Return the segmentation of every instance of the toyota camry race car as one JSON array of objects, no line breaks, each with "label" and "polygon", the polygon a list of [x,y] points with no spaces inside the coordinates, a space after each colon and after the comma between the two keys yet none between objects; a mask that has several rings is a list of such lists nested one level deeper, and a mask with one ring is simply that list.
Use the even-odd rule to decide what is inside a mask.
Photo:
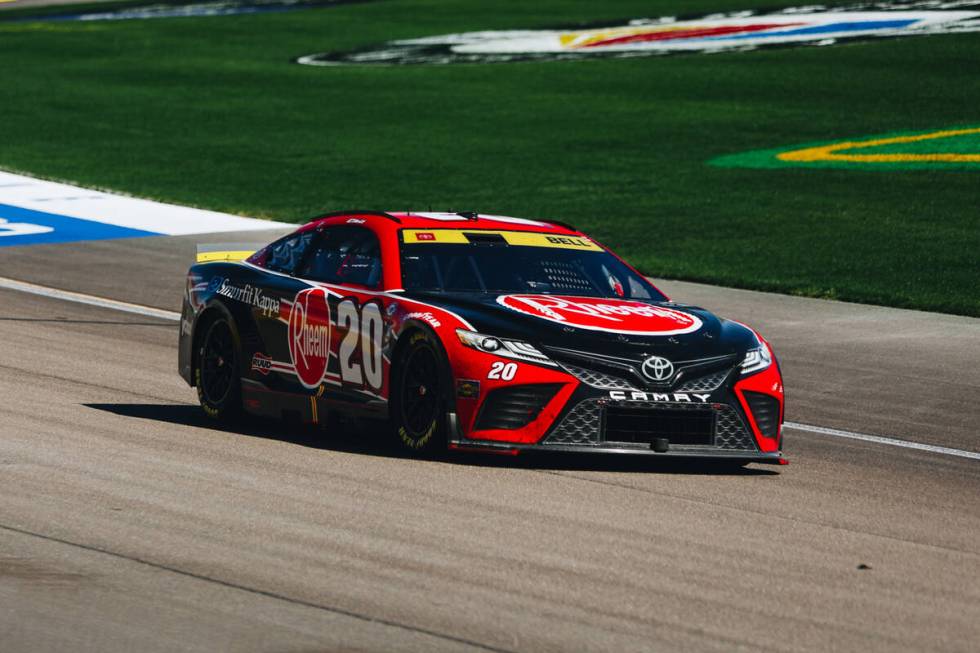
[{"label": "toyota camry race car", "polygon": [[458,449],[518,453],[526,450],[630,453],[657,456],[708,457],[740,462],[781,462],[782,378],[770,345],[751,328],[696,307],[673,303],[643,276],[595,240],[562,223],[462,213],[392,213],[355,211],[323,216],[259,250],[199,251],[197,263],[189,271],[180,327],[179,370],[209,416],[222,420],[248,414],[323,424],[330,418],[386,421],[398,443],[412,450]]}]

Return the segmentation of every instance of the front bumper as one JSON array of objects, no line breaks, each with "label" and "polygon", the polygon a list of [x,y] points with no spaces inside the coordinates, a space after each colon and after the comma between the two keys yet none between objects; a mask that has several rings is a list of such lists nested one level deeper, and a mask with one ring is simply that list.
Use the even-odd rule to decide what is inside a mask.
[{"label": "front bumper", "polygon": [[[674,458],[710,458],[722,460],[780,464],[784,462],[781,452],[782,388],[777,367],[749,377],[742,377],[730,361],[723,361],[716,367],[663,391],[640,390],[616,377],[597,371],[562,363],[561,368],[575,383],[555,400],[561,407],[552,413],[546,426],[532,439],[523,437],[521,431],[482,431],[466,427],[473,423],[450,413],[448,431],[451,448],[515,454],[525,451],[628,454]],[[769,410],[769,423],[759,422],[760,412],[754,415],[744,396],[746,390],[756,394],[763,392],[778,410]],[[682,437],[682,433],[693,424],[697,424],[693,437]],[[641,425],[635,429],[629,419],[638,419]],[[668,420],[669,424],[657,423],[658,419]]]},{"label": "front bumper", "polygon": [[574,443],[562,442],[546,438],[539,443],[529,444],[467,438],[463,436],[455,413],[449,413],[447,417],[447,430],[450,435],[449,446],[454,450],[507,454],[513,455],[524,452],[544,452],[590,454],[636,455],[675,459],[709,459],[736,462],[752,462],[770,464],[786,464],[781,451],[763,452],[756,448],[730,449],[714,446],[671,446],[665,451],[654,450],[650,445],[628,443],[602,442],[589,443],[581,442]]}]

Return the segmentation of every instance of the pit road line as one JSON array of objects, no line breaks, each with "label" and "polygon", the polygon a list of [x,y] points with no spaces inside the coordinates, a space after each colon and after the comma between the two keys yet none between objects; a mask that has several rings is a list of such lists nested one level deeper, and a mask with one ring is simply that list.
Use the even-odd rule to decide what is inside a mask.
[{"label": "pit road line", "polygon": [[[174,321],[180,321],[180,313],[110,299],[86,294],[67,291],[0,277],[0,288],[125,312]],[[784,421],[784,426],[794,430],[922,451],[943,455],[980,460],[980,453],[889,437]]]},{"label": "pit road line", "polygon": [[338,607],[295,598],[272,591],[261,589],[186,570],[134,556],[121,553],[97,546],[77,542],[0,523],[0,530],[48,541],[87,551],[105,555],[196,580],[305,607],[324,611],[366,622],[416,633],[496,653],[513,653],[512,651],[475,641],[400,622],[368,615]]},{"label": "pit road line", "polygon": [[52,298],[125,312],[133,313],[145,316],[174,321],[180,321],[180,313],[95,296],[52,288],[6,278],[0,276],[0,288],[7,289]]},{"label": "pit road line", "polygon": [[924,451],[945,455],[980,460],[980,453],[898,439],[894,438],[860,433],[792,422],[784,422],[784,427],[795,430],[863,441]]}]

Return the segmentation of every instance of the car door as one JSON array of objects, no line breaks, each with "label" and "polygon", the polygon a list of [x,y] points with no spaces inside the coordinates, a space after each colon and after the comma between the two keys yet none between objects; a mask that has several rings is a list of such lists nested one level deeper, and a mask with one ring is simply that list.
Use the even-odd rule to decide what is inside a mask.
[{"label": "car door", "polygon": [[318,236],[317,230],[307,230],[289,235],[271,244],[251,258],[254,274],[248,279],[250,283],[243,293],[252,299],[254,321],[258,337],[255,341],[243,340],[243,351],[245,355],[246,376],[270,390],[293,393],[297,391],[295,373],[288,346],[288,325],[295,298],[309,285],[296,277],[296,272]]},{"label": "car door", "polygon": [[287,344],[298,384],[306,391],[316,391],[325,404],[342,404],[349,409],[383,410],[386,378],[382,348],[388,328],[385,318],[385,298],[381,292],[382,266],[379,239],[371,229],[356,225],[340,225],[323,228],[304,257],[296,276],[310,284],[294,298],[288,326]]}]

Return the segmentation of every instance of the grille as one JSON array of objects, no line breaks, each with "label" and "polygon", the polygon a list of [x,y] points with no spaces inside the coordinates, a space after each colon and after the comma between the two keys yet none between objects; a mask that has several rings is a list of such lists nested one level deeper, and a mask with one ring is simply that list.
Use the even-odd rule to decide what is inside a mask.
[{"label": "grille", "polygon": [[704,376],[686,381],[676,388],[676,392],[706,392],[715,390],[722,384],[729,374],[729,370],[726,369]]},{"label": "grille", "polygon": [[[757,447],[741,416],[733,407],[726,404],[715,404],[709,409],[702,404],[640,402],[629,402],[628,404],[608,406],[607,411],[623,410],[655,411],[666,410],[681,412],[703,413],[714,414],[714,449],[741,451],[756,451]],[[543,444],[599,445],[603,442],[602,406],[596,398],[581,402],[573,408],[545,440]],[[674,447],[696,446],[702,448],[710,445],[698,444],[685,444],[667,435],[658,437],[668,437]],[[607,412],[606,435],[605,439],[611,441],[615,433],[608,433],[609,424]]]},{"label": "grille", "polygon": [[562,367],[577,378],[581,382],[598,389],[633,390],[637,389],[624,379],[602,372],[562,363]]},{"label": "grille", "polygon": [[744,395],[751,411],[754,419],[761,433],[766,437],[775,438],[778,432],[779,414],[779,403],[777,399],[771,396],[757,392],[745,391]]},{"label": "grille", "polygon": [[618,442],[651,444],[655,439],[666,438],[671,445],[713,445],[715,416],[714,411],[709,408],[696,410],[682,410],[666,408],[653,409],[611,406],[605,412],[605,440],[611,442]]},{"label": "grille", "polygon": [[490,393],[480,409],[475,428],[479,430],[490,429],[505,429],[510,430],[522,428],[537,418],[543,408],[554,396],[560,388],[560,384],[537,384],[533,385],[518,385],[496,389]]},{"label": "grille", "polygon": [[585,444],[594,445],[599,443],[601,414],[600,404],[594,400],[588,400],[580,403],[571,410],[547,439],[546,443],[557,444]]}]

